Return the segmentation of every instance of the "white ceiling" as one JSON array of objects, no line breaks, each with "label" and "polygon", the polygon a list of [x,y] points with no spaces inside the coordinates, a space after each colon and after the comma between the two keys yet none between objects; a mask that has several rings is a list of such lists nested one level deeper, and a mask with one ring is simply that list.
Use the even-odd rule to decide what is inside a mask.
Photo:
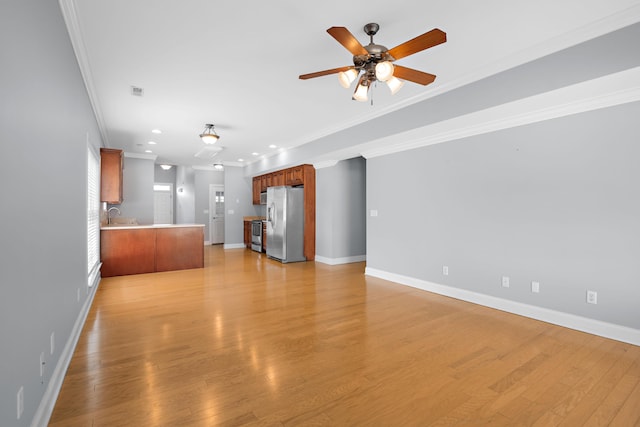
[{"label": "white ceiling", "polygon": [[[208,0],[159,1],[155,0],[60,0],[77,56],[106,146],[141,154],[150,149],[160,163],[205,166],[220,162],[229,165],[248,164],[283,149],[295,147],[497,72],[613,30],[610,17],[624,15],[626,10],[637,9],[638,0],[539,0],[535,2],[506,0],[426,2],[422,0],[329,0],[311,3],[293,0],[216,2]],[[436,27],[447,33],[448,42],[399,60],[398,64],[438,75],[435,83],[425,87],[409,82],[393,98],[384,84],[373,89],[373,104],[351,101],[351,91],[340,87],[335,74],[306,81],[298,80],[298,75],[352,64],[350,53],[325,32],[331,26],[346,26],[364,45],[369,42],[361,27],[372,21],[381,25],[374,41],[390,48]],[[206,123],[214,123],[222,150],[211,160],[193,156],[205,146],[198,137]],[[131,85],[145,89],[143,98],[130,95]],[[151,129],[162,129],[161,135],[151,134]]]}]

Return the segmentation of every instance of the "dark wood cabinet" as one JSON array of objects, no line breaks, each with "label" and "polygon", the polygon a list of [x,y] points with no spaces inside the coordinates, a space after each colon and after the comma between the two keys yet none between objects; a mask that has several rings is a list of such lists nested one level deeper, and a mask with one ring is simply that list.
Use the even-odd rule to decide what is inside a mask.
[{"label": "dark wood cabinet", "polygon": [[272,185],[275,186],[281,186],[285,185],[285,175],[284,170],[280,170],[282,171],[278,171],[271,174],[272,176]]},{"label": "dark wood cabinet", "polygon": [[246,248],[249,249],[251,248],[252,232],[251,228],[252,224],[250,220],[245,220],[244,223],[244,243]]},{"label": "dark wood cabinet", "polygon": [[123,150],[100,148],[101,162],[101,194],[100,201],[112,204],[120,204],[123,200]]},{"label": "dark wood cabinet", "polygon": [[303,185],[305,184],[304,179],[304,166],[298,166],[285,170],[285,185],[294,186]]},{"label": "dark wood cabinet", "polygon": [[204,226],[198,226],[139,227],[105,228],[101,230],[101,259],[102,263],[101,272],[102,277],[107,277],[165,271],[199,268],[204,267]]},{"label": "dark wood cabinet", "polygon": [[261,182],[261,177],[258,176],[253,178],[252,183],[252,201],[254,205],[258,205],[260,204]]}]

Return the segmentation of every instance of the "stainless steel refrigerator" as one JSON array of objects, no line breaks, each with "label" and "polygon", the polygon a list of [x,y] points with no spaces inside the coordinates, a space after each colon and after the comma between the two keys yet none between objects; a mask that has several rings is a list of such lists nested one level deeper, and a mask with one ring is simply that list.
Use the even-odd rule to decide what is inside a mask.
[{"label": "stainless steel refrigerator", "polygon": [[267,202],[266,209],[267,227],[266,252],[268,257],[278,260],[284,263],[305,261],[304,252],[304,203],[302,187],[279,186],[267,188]]}]

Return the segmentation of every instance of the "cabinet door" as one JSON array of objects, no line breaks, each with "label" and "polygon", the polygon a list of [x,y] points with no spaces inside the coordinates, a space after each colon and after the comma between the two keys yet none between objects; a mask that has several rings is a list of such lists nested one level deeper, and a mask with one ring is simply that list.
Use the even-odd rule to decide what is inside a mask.
[{"label": "cabinet door", "polygon": [[258,176],[259,177],[254,177],[252,183],[252,193],[253,204],[255,205],[259,205],[260,203],[261,182],[261,178]]},{"label": "cabinet door", "polygon": [[244,221],[244,243],[246,248],[250,249],[251,247],[251,221]]},{"label": "cabinet door", "polygon": [[263,175],[259,178],[261,178],[261,192],[266,192],[267,190],[267,175]]},{"label": "cabinet door", "polygon": [[120,204],[123,200],[123,151],[120,150],[100,148],[101,160],[101,201],[113,204]]},{"label": "cabinet door", "polygon": [[272,185],[275,186],[281,186],[285,185],[285,174],[283,170],[275,172],[272,175]]},{"label": "cabinet door", "polygon": [[285,170],[285,184],[293,186],[298,185],[304,185],[304,170],[302,166],[298,166]]}]

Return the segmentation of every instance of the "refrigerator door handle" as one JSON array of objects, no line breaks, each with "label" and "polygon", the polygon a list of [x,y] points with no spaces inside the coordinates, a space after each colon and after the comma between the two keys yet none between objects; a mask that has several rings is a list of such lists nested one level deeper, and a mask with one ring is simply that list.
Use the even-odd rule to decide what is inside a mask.
[{"label": "refrigerator door handle", "polygon": [[272,203],[268,208],[267,216],[267,220],[271,223],[272,227],[275,227],[276,223],[276,218],[274,214],[275,208],[275,203]]}]

